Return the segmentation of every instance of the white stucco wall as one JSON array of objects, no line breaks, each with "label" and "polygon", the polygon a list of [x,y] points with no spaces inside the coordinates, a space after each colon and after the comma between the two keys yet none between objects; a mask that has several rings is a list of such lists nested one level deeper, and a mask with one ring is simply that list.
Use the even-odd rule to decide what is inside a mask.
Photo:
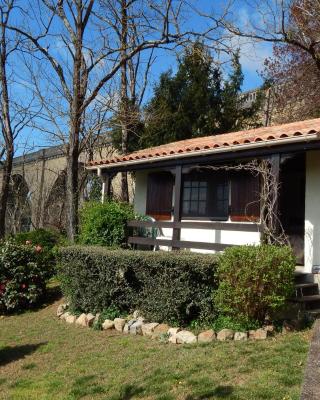
[{"label": "white stucco wall", "polygon": [[[252,244],[260,244],[260,232],[234,231],[199,229],[181,229],[181,240],[199,242],[218,243],[239,245]],[[135,211],[144,214],[146,210],[147,182],[148,171],[139,172],[136,173],[136,187],[134,203]],[[172,229],[162,228],[162,233],[165,237],[172,238]],[[212,253],[215,251],[207,250],[192,249],[190,250],[204,253]],[[226,225],[232,221],[225,221]],[[249,225],[251,223],[242,223],[245,225]],[[188,221],[186,218],[181,221]],[[196,222],[194,219],[192,222]],[[162,249],[166,249],[164,246]]]},{"label": "white stucco wall", "polygon": [[146,212],[146,208],[147,186],[147,182],[148,172],[146,171],[138,171],[137,173],[136,171],[135,182],[135,187],[134,204],[134,208],[135,212],[139,213],[144,215]]},{"label": "white stucco wall", "polygon": [[305,272],[312,272],[313,267],[314,268],[320,267],[320,150],[307,152],[306,161],[306,186],[305,209]]}]

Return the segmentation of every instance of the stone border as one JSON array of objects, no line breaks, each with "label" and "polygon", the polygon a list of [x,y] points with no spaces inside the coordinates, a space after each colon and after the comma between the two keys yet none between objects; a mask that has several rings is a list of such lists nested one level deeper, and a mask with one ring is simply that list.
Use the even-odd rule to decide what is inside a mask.
[{"label": "stone border", "polygon": [[[125,318],[116,318],[113,320],[106,319],[102,325],[102,330],[115,330],[120,333],[145,336],[165,342],[177,344],[209,343],[215,340],[222,341],[232,340],[237,341],[246,341],[250,339],[257,340],[264,340],[273,335],[275,330],[273,325],[269,325],[259,329],[246,332],[236,332],[230,329],[223,329],[217,333],[210,329],[202,332],[197,335],[190,331],[175,327],[170,327],[168,324],[146,321],[136,310],[131,317]],[[79,316],[72,315],[68,310],[68,304],[60,304],[57,310],[57,317],[68,323],[86,327],[92,327],[95,322],[98,321],[100,314],[82,314]]]},{"label": "stone border", "polygon": [[314,323],[313,335],[306,365],[304,380],[300,400],[320,400],[320,318]]}]

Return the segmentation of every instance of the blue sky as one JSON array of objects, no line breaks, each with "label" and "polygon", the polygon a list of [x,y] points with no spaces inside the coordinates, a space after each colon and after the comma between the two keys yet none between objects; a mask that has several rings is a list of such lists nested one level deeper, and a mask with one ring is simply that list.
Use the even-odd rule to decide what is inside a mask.
[{"label": "blue sky", "polygon": [[[233,39],[232,44],[234,49],[240,48],[240,59],[244,75],[244,83],[242,89],[244,91],[250,90],[258,87],[263,83],[259,73],[263,68],[263,63],[266,58],[272,56],[272,45],[265,43],[250,44],[247,40],[240,39]],[[145,99],[151,97],[153,84],[158,81],[159,75],[171,68],[174,72],[176,69],[176,54],[172,52],[162,50],[157,53],[157,58],[152,69],[150,83]],[[28,149],[35,149],[50,145],[42,132],[26,129],[24,133],[20,136],[19,144],[20,148],[17,152],[18,154],[25,150],[25,145],[28,144]],[[227,1],[221,0],[195,0],[204,12],[219,14]],[[247,8],[245,0],[235,0],[236,18],[240,24],[245,25],[249,20],[252,15],[251,11]],[[186,17],[185,26],[191,29],[200,30],[205,30],[206,26],[203,18],[195,13],[189,13]],[[57,40],[53,45],[54,51],[61,56],[66,57],[61,46],[61,41]],[[225,61],[227,57],[224,55],[213,54],[214,58],[221,62]],[[22,85],[17,89],[21,96],[27,96],[27,91]],[[61,129],[67,130],[67,126],[63,124],[64,128]]]}]

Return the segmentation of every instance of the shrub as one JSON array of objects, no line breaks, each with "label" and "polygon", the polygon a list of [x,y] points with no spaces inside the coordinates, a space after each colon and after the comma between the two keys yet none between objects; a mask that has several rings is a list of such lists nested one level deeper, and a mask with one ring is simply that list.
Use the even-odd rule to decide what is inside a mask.
[{"label": "shrub", "polygon": [[205,321],[212,319],[214,315],[212,298],[216,285],[215,275],[216,257],[212,255],[204,255],[187,252],[162,252],[119,250],[109,250],[104,248],[75,246],[61,249],[59,255],[59,272],[62,290],[74,308],[78,309],[82,312],[101,312],[106,309],[114,308],[124,313],[139,309],[145,317],[152,321],[185,324],[195,319]]},{"label": "shrub", "polygon": [[48,250],[52,250],[56,246],[64,242],[64,237],[59,233],[53,230],[40,228],[32,231],[20,233],[14,236],[14,240],[18,243],[22,244],[26,244],[27,241],[34,245],[40,245],[44,249]]},{"label": "shrub", "polygon": [[51,276],[52,270],[51,266],[43,263],[40,254],[40,249],[30,245],[21,245],[8,240],[0,244],[0,312],[11,311],[16,311],[28,308],[38,303],[44,294],[45,290],[46,281]]},{"label": "shrub", "polygon": [[279,310],[284,305],[287,298],[293,293],[294,285],[294,280],[295,260],[292,251],[289,247],[283,247],[268,245],[262,245],[260,246],[242,246],[229,248],[219,257],[217,273],[219,282],[219,287],[214,296],[215,306],[222,315],[231,317],[233,321],[248,325],[264,321],[265,317],[273,311]]},{"label": "shrub", "polygon": [[104,203],[92,202],[86,203],[81,211],[80,220],[81,221],[80,228],[79,243],[90,245],[100,245],[112,247],[118,247],[125,243],[127,238],[127,221],[135,218],[133,207],[127,203],[123,203],[110,200]]},{"label": "shrub", "polygon": [[66,238],[58,232],[48,229],[42,229],[42,228],[27,232],[19,233],[12,238],[15,242],[23,245],[28,244],[31,246],[40,246],[42,251],[38,253],[38,264],[44,265],[44,269],[48,266],[52,266],[52,273],[54,273],[55,259],[55,250],[57,246],[62,245],[66,243]]}]

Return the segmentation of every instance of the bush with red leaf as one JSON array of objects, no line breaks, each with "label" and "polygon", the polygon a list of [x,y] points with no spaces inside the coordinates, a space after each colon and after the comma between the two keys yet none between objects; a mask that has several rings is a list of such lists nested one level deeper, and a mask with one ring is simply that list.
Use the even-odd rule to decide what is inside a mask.
[{"label": "bush with red leaf", "polygon": [[45,294],[46,282],[52,275],[54,267],[51,263],[43,263],[44,259],[41,256],[41,250],[40,246],[34,246],[31,244],[18,244],[9,240],[0,243],[0,312],[8,312],[17,311],[29,308],[39,303]]}]

